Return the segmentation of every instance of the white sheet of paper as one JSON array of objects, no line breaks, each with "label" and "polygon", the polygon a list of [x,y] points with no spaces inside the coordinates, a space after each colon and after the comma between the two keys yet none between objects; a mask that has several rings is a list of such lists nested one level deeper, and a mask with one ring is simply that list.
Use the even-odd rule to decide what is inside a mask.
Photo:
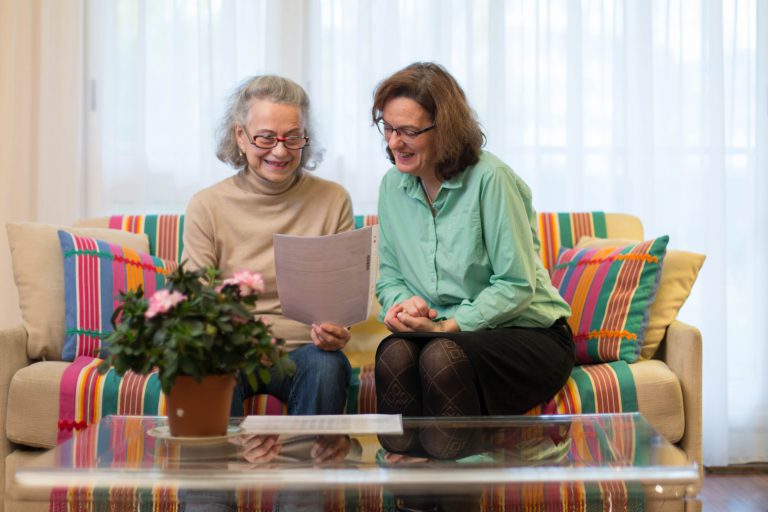
[{"label": "white sheet of paper", "polygon": [[378,231],[376,225],[328,236],[295,236],[279,234],[273,235],[276,269],[277,288],[283,315],[306,324],[330,321],[346,326],[365,321],[369,315],[374,293],[378,254],[377,249]]},{"label": "white sheet of paper", "polygon": [[402,434],[402,415],[372,414],[353,414],[351,415],[318,415],[284,416],[250,415],[246,417],[240,425],[246,433],[252,432],[263,434],[273,433],[286,434]]}]

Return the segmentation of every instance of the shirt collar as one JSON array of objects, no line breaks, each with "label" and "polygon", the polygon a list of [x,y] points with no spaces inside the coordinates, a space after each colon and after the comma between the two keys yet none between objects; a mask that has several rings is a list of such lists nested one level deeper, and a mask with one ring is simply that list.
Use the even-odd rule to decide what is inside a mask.
[{"label": "shirt collar", "polygon": [[[401,178],[398,186],[405,191],[408,196],[416,198],[422,197],[421,186],[419,178],[407,173],[401,173]],[[440,188],[451,189],[458,189],[463,187],[467,176],[467,172],[466,170],[447,181],[443,181]]]}]

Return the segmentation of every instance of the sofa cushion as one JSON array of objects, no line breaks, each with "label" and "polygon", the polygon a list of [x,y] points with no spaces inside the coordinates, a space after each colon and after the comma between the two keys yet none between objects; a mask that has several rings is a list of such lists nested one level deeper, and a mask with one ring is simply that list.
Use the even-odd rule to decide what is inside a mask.
[{"label": "sofa cushion", "polygon": [[177,266],[175,261],[169,262],[145,253],[135,251],[124,245],[110,243],[90,237],[85,237],[59,230],[58,235],[64,260],[65,310],[66,336],[62,353],[62,360],[73,361],[77,356],[104,357],[109,353],[104,338],[114,331],[111,321],[113,314],[119,303],[120,292],[137,290],[140,286],[147,297],[165,285],[165,276]]},{"label": "sofa cushion", "polygon": [[18,468],[28,464],[41,455],[42,450],[14,450],[5,460],[6,475],[7,475],[5,486],[6,492],[5,496],[6,512],[22,512],[33,511],[46,512],[50,512],[50,502],[51,489],[44,487],[37,487],[25,486],[18,484],[13,476]]},{"label": "sofa cushion", "polygon": [[[680,309],[687,299],[705,259],[705,255],[679,250],[667,250],[662,267],[660,282],[655,299],[650,309],[648,325],[641,352],[641,359],[651,359],[654,355],[665,334],[667,328],[675,319]],[[603,239],[591,237],[583,237],[579,241],[576,248],[592,248],[625,245],[635,243],[631,240],[619,239]]]},{"label": "sofa cushion", "polygon": [[677,377],[663,361],[655,360],[643,360],[632,364],[628,365],[635,381],[638,406],[638,410],[670,443],[677,443],[682,438],[685,428],[685,419],[683,398],[680,383]]},{"label": "sofa cushion", "polygon": [[114,243],[119,243],[136,251],[147,252],[149,248],[146,235],[107,229],[89,228],[73,228],[37,223],[7,223],[7,231],[12,260],[13,274],[18,291],[19,303],[25,328],[28,334],[27,354],[30,359],[60,359],[65,333],[64,277],[63,260],[57,235],[58,229],[64,229],[77,235],[94,237]]},{"label": "sofa cushion", "polygon": [[562,297],[571,305],[572,313],[568,321],[574,333],[577,363],[586,364],[622,360],[631,363],[638,359],[647,324],[650,306],[655,296],[669,236],[664,236],[651,240],[625,246],[588,249],[569,249],[562,252],[554,269],[551,283],[557,287]]},{"label": "sofa cushion", "polygon": [[61,378],[70,363],[55,361],[41,361],[20,369],[13,377],[9,389],[6,425],[8,439],[13,442],[28,446],[50,448],[56,446],[59,405],[59,386]]}]

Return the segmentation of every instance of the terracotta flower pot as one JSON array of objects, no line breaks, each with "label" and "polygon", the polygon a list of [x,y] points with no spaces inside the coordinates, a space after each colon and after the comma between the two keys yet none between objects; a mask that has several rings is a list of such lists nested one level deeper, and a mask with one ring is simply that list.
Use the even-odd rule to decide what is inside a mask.
[{"label": "terracotta flower pot", "polygon": [[183,376],[177,377],[166,399],[166,406],[170,431],[171,435],[177,437],[189,437],[218,436],[226,434],[234,387],[236,382],[234,375],[214,375],[203,378],[201,382],[195,381],[193,377]]}]

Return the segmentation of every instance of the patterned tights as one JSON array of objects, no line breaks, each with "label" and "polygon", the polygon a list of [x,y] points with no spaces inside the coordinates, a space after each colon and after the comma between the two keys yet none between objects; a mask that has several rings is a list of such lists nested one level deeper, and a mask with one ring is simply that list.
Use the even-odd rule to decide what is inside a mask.
[{"label": "patterned tights", "polygon": [[[435,338],[425,343],[401,338],[389,338],[377,349],[375,373],[378,412],[385,414],[401,414],[405,416],[476,416],[481,414],[481,403],[475,380],[474,370],[465,352],[452,340],[445,338]],[[406,430],[402,436],[379,436],[386,450],[400,453],[438,458],[456,458],[472,450],[473,442],[467,429],[449,429],[436,427]]]}]

